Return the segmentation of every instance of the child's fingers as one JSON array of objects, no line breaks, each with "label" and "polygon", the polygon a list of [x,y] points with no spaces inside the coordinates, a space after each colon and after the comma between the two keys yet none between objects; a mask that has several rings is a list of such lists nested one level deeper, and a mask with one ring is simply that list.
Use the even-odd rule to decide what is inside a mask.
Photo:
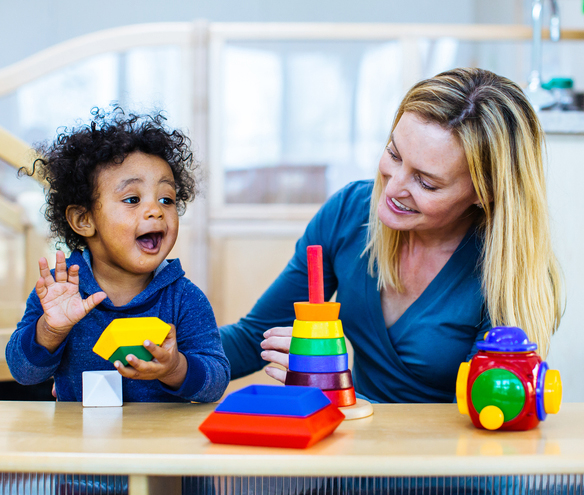
[{"label": "child's fingers", "polygon": [[88,313],[108,297],[105,292],[101,291],[91,295],[83,301],[83,303],[86,313]]},{"label": "child's fingers", "polygon": [[45,284],[45,279],[41,277],[37,281],[35,287],[36,293],[40,300],[42,300],[46,295],[48,291]]},{"label": "child's fingers", "polygon": [[116,369],[123,377],[130,378],[135,378],[138,373],[137,371],[130,366],[125,366],[119,361],[115,361],[114,365]]},{"label": "child's fingers", "polygon": [[161,363],[165,362],[169,359],[170,355],[169,350],[168,350],[161,346],[159,346],[149,341],[144,341],[143,345],[152,355],[154,359]]},{"label": "child's fingers", "polygon": [[64,253],[60,250],[56,252],[55,278],[55,282],[67,282],[67,267]]},{"label": "child's fingers", "polygon": [[79,266],[77,265],[73,265],[69,267],[67,274],[67,281],[73,284],[78,285],[79,285]]},{"label": "child's fingers", "polygon": [[128,362],[128,366],[124,366],[120,361],[116,361],[114,365],[120,374],[125,377],[133,379],[148,379],[153,377],[149,376],[154,374],[159,365],[155,363],[143,361],[131,354],[125,357]]},{"label": "child's fingers", "polygon": [[54,284],[54,280],[50,271],[47,260],[44,257],[39,259],[39,269],[40,275],[44,280],[44,284],[47,286]]},{"label": "child's fingers", "polygon": [[170,349],[172,347],[176,345],[176,327],[172,324],[170,324],[170,329],[164,341],[161,346],[162,347],[166,349]]}]

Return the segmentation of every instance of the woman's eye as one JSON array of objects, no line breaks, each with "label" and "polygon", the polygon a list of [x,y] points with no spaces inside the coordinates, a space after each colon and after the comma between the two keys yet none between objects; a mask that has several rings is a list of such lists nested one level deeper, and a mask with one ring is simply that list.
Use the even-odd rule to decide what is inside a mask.
[{"label": "woman's eye", "polygon": [[133,204],[138,204],[140,200],[138,197],[135,196],[133,197],[126,198],[122,200],[124,203]]},{"label": "woman's eye", "polygon": [[389,146],[386,148],[388,153],[393,161],[400,161],[399,157],[395,154]]},{"label": "woman's eye", "polygon": [[171,198],[167,197],[163,198],[162,198],[158,201],[165,205],[172,205],[176,202]]},{"label": "woman's eye", "polygon": [[437,188],[430,185],[423,180],[421,176],[417,175],[416,178],[420,184],[422,188],[432,191],[436,190]]}]

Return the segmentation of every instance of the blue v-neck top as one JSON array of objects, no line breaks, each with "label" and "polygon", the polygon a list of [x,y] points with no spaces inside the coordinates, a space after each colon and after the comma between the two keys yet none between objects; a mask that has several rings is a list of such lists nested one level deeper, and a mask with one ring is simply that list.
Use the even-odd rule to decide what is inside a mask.
[{"label": "blue v-neck top", "polygon": [[336,300],[341,303],[340,317],[344,331],[354,350],[353,380],[357,392],[377,402],[453,402],[456,378],[460,363],[469,359],[476,351],[476,341],[484,339],[484,333],[491,328],[481,288],[479,267],[480,243],[473,228],[469,231],[446,264],[422,294],[389,329],[385,325],[376,278],[367,273],[368,257],[363,254],[366,243],[369,208],[373,181],[358,181],[350,184],[331,197],[311,221],[296,245],[295,254],[284,270],[258,301],[249,314],[237,323],[220,328],[223,344],[232,369],[232,378],[240,377],[262,368],[267,363],[260,358],[263,331],[276,326],[291,326],[294,320],[293,302],[308,300],[308,287],[306,249],[309,245],[322,245],[325,300],[337,293]]}]

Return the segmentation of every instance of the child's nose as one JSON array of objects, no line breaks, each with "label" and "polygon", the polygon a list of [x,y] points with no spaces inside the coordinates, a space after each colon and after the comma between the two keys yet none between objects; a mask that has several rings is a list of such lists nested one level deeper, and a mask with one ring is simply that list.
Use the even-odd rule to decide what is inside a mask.
[{"label": "child's nose", "polygon": [[159,201],[150,201],[146,203],[145,214],[145,218],[162,218],[164,215],[164,211]]}]

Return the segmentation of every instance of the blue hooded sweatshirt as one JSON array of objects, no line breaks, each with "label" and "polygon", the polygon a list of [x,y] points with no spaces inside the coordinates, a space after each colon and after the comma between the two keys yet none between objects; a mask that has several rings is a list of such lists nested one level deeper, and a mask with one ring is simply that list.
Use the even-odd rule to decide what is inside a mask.
[{"label": "blue hooded sweatshirt", "polygon": [[[75,325],[60,346],[52,353],[35,341],[36,323],[44,312],[34,288],[28,299],[25,313],[6,347],[6,359],[13,377],[21,384],[29,385],[42,382],[54,376],[58,401],[82,401],[82,371],[115,370],[113,364],[94,353],[92,349],[105,328],[116,318],[147,317],[157,317],[167,323],[175,325],[179,351],[186,357],[188,369],[184,382],[178,390],[173,390],[157,380],[137,380],[122,378],[123,398],[125,402],[139,401],[144,402],[212,402],[220,398],[228,384],[230,376],[230,368],[222,347],[213,311],[206,297],[201,290],[185,277],[179,259],[163,262],[155,272],[152,280],[145,290],[132,299],[127,305],[115,307],[109,298],[105,300]],[[79,268],[79,289],[81,297],[85,298],[101,290],[92,273],[90,252],[86,249],[83,253],[75,250],[67,261],[67,266],[77,264]]]}]

